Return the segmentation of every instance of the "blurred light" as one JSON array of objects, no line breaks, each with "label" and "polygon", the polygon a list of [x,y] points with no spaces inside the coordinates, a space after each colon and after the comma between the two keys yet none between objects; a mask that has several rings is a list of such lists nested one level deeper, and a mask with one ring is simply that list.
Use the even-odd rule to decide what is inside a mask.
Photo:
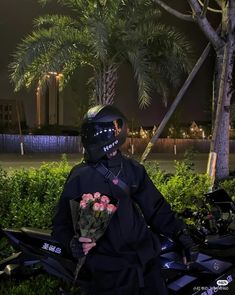
[{"label": "blurred light", "polygon": [[48,74],[53,75],[58,75],[58,73],[56,72],[48,72]]}]

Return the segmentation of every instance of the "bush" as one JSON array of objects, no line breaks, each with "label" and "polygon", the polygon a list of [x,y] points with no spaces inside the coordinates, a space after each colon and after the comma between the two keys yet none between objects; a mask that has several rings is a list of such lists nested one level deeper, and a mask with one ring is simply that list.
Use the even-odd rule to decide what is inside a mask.
[{"label": "bush", "polygon": [[233,201],[235,201],[235,177],[227,180],[223,180],[223,181],[219,183],[219,187],[223,188],[229,195],[230,196],[232,197]]},{"label": "bush", "polygon": [[0,177],[2,174],[0,185],[2,189],[0,196],[1,203],[0,204],[0,211],[1,225],[5,227],[15,227],[28,226],[42,228],[47,228],[51,226],[51,221],[55,206],[60,196],[66,178],[71,168],[68,164],[66,160],[63,161],[44,164],[39,168],[12,170],[7,174],[2,170],[0,170]]},{"label": "bush", "polygon": [[[197,203],[203,198],[203,194],[207,192],[210,185],[210,181],[209,177],[205,174],[199,174],[194,172],[192,163],[187,159],[184,161],[175,161],[175,173],[171,175],[165,173],[161,171],[157,168],[156,164],[146,166],[147,171],[152,180],[155,185],[171,205],[174,210],[180,212],[187,208],[194,210],[198,210]],[[154,174],[153,169],[156,169]]]},{"label": "bush", "polygon": [[[11,170],[7,172],[0,168],[0,214],[1,226],[6,227],[19,227],[24,226],[35,227],[45,229],[51,227],[51,221],[54,210],[60,196],[65,181],[71,168],[66,159],[59,162],[55,162],[44,164],[38,168]],[[174,210],[181,211],[186,207],[194,210],[201,209],[197,207],[197,201],[203,200],[204,193],[208,192],[210,181],[206,174],[199,174],[194,172],[192,160],[188,158],[185,161],[175,162],[175,174],[168,174],[160,170],[156,161],[146,162],[145,167],[150,177],[155,185],[169,202]],[[224,188],[228,193],[231,196],[235,199],[235,179],[234,178],[220,182],[220,187]]]},{"label": "bush", "polygon": [[36,280],[34,277],[33,277],[26,280],[20,282],[15,280],[8,280],[3,283],[5,284],[0,284],[0,294],[3,295],[35,295],[51,295],[58,294],[59,284],[59,280],[56,279],[45,275],[39,275]]},{"label": "bush", "polygon": [[9,194],[10,186],[11,188],[10,178],[7,172],[1,168],[0,169],[0,217],[1,223],[0,221],[0,226],[4,226],[5,221],[8,214],[12,196]]}]

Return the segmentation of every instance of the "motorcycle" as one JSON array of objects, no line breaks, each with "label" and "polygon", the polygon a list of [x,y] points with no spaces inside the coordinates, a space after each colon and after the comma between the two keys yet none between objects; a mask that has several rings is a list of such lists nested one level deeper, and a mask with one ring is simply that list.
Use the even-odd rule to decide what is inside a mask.
[{"label": "motorcycle", "polygon": [[[210,223],[203,224],[202,220],[196,225],[191,228],[192,235],[200,246],[200,252],[197,261],[190,265],[185,265],[182,260],[182,255],[181,250],[175,242],[164,236],[160,236],[161,246],[160,260],[163,274],[170,294],[175,295],[199,295],[224,294],[235,294],[235,233],[231,232],[231,226],[232,221],[231,216],[226,216],[226,223],[224,218],[217,218],[215,224],[217,228],[216,232],[210,232]],[[49,230],[43,230],[24,227],[20,229],[0,229],[0,238],[6,238],[13,248],[15,253],[0,261],[0,278],[11,276],[27,277],[32,275],[36,275],[42,271],[61,279],[72,285],[74,281],[74,274],[77,263],[67,252],[65,248],[53,239]],[[233,214],[235,206],[229,197],[226,202],[221,196],[224,192],[222,191],[216,191],[206,196],[216,206],[220,208],[222,214],[229,209],[229,215]],[[85,281],[81,276],[77,283],[85,287]],[[220,224],[223,224],[223,230],[226,227],[227,232],[223,233]],[[61,287],[60,294],[68,294]]]},{"label": "motorcycle", "polygon": [[[201,295],[222,294],[226,291],[226,294],[235,294],[235,267],[230,260],[230,248],[235,247],[235,235],[226,235],[207,241],[206,239],[201,248],[196,262],[186,265],[182,262],[182,255],[179,250],[177,250],[174,243],[165,237],[162,237],[161,243],[162,247],[162,252],[160,256],[162,271],[164,277],[170,294],[179,295],[177,294],[188,295]],[[222,259],[220,255],[227,248],[227,254]],[[216,253],[212,251],[218,251]]]}]

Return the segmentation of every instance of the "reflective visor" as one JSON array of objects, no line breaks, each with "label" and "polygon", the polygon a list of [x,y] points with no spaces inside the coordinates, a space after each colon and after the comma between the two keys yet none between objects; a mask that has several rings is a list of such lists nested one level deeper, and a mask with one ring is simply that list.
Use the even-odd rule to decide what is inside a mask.
[{"label": "reflective visor", "polygon": [[113,122],[101,122],[97,123],[92,123],[84,124],[82,129],[82,133],[83,141],[85,145],[95,144],[99,144],[108,140],[115,138],[116,130],[115,126]]}]

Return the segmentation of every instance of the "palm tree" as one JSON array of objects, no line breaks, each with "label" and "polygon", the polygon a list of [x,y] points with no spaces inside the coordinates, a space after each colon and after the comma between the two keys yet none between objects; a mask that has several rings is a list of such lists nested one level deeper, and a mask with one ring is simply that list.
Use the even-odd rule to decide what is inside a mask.
[{"label": "palm tree", "polygon": [[[118,70],[121,64],[130,63],[138,86],[138,97],[140,106],[144,107],[151,103],[151,94],[154,88],[162,95],[165,102],[169,94],[169,89],[178,87],[183,75],[190,69],[191,63],[188,57],[191,52],[189,43],[174,29],[159,23],[160,13],[151,0],[109,0],[98,1],[92,0],[88,1],[80,0],[56,0],[59,4],[69,7],[72,11],[71,16],[65,15],[48,15],[37,18],[34,22],[36,29],[20,43],[14,55],[14,59],[10,66],[10,77],[17,91],[23,87],[28,88],[39,81],[43,82],[48,72],[58,72],[62,74],[61,87],[66,85],[77,68],[84,65],[91,67],[93,72],[92,81],[93,97],[94,103],[105,104],[113,104],[115,95],[115,87],[118,77]],[[44,5],[51,0],[40,0]]]}]

